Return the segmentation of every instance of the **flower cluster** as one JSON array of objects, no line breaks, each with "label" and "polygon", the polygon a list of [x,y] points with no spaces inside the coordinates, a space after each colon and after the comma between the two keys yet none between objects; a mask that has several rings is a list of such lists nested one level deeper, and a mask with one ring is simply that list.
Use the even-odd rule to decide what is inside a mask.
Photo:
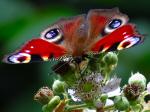
[{"label": "flower cluster", "polygon": [[117,111],[115,110],[122,111],[128,111],[141,112],[144,110],[150,110],[150,108],[144,108],[149,106],[144,106],[149,104],[145,101],[145,97],[150,96],[150,81],[147,85],[146,79],[143,75],[138,72],[134,74],[132,74],[127,83],[122,88],[120,85],[121,79],[116,76],[112,75],[112,71],[114,70],[117,65],[118,60],[117,53],[113,52],[107,52],[109,53],[92,54],[86,55],[88,56],[74,58],[73,60],[69,60],[60,62],[53,67],[54,71],[60,76],[60,79],[56,79],[53,84],[51,89],[44,87],[39,90],[35,96],[34,99],[39,102],[43,105],[42,111],[45,112],[94,112]]}]

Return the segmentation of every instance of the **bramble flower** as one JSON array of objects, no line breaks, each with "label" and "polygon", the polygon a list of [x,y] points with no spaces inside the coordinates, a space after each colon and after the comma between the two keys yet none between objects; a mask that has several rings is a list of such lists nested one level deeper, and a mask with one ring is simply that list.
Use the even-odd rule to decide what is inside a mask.
[{"label": "bramble flower", "polygon": [[108,97],[112,97],[121,95],[121,88],[119,86],[118,88],[112,91],[107,93]]},{"label": "bramble flower", "polygon": [[89,101],[95,99],[96,97],[100,97],[97,95],[99,95],[101,91],[100,90],[102,86],[103,82],[102,84],[103,78],[101,74],[97,74],[93,73],[91,75],[85,76],[78,81],[76,83],[74,87],[73,88],[75,92],[74,96],[75,94],[75,96],[83,101]]},{"label": "bramble flower", "polygon": [[68,94],[70,95],[72,100],[76,102],[80,102],[82,100],[78,98],[77,98],[74,96],[75,92],[73,89],[68,89]]},{"label": "bramble flower", "polygon": [[[36,99],[38,99],[38,101],[43,101],[43,99],[47,99],[43,106],[42,111],[45,112],[67,112],[65,111],[72,112],[94,112],[117,111],[130,111],[141,112],[143,109],[143,104],[145,96],[145,95],[150,94],[150,81],[147,85],[147,90],[145,90],[146,86],[146,79],[143,75],[138,72],[134,74],[129,78],[128,83],[123,86],[123,88],[120,86],[121,78],[117,78],[117,76],[112,76],[110,75],[116,66],[118,61],[117,54],[113,52],[109,52],[107,53],[103,53],[95,55],[91,55],[85,58],[81,58],[80,60],[76,59],[68,62],[60,62],[54,67],[55,73],[59,74],[61,78],[60,79],[64,81],[61,81],[57,79],[53,82],[51,93],[53,93],[49,99],[48,100],[49,96],[47,94],[47,90],[44,94],[40,94],[36,95]],[[40,97],[43,95],[45,97]]]},{"label": "bramble flower", "polygon": [[[83,101],[90,101],[99,98],[102,94],[106,94],[108,93],[108,95],[112,96],[113,95],[113,91],[115,91],[118,87],[119,89],[120,83],[120,79],[116,77],[114,77],[105,83],[102,81],[104,81],[104,77],[99,73],[93,73],[90,75],[85,76],[78,81],[77,82],[72,90],[73,92],[74,93],[70,95],[72,95],[77,99],[81,99]],[[109,93],[110,92],[110,95]]]},{"label": "bramble flower", "polygon": [[120,85],[121,79],[116,77],[115,75],[114,77],[107,81],[105,85],[101,88],[102,93],[106,93],[110,95],[111,96],[110,94],[112,93],[109,94],[109,92],[112,92],[117,89]]}]

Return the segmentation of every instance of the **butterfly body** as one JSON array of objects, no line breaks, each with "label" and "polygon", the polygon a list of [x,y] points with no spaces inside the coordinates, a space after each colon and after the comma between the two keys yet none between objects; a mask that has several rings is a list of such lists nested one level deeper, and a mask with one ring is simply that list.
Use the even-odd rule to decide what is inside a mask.
[{"label": "butterfly body", "polygon": [[69,56],[76,57],[88,54],[90,52],[96,53],[109,51],[120,50],[131,47],[140,43],[143,41],[143,36],[138,33],[134,25],[128,23],[128,17],[124,14],[120,13],[118,9],[114,8],[115,9],[94,9],[89,11],[88,14],[84,14],[77,16],[69,18],[61,19],[59,20],[55,23],[42,32],[40,38],[33,39],[25,44],[20,50],[10,55],[5,58],[6,62],[11,63],[28,63],[32,61],[33,56],[37,56],[40,58],[36,58],[37,62],[41,57],[41,60],[46,61],[52,58],[59,58],[63,56]]}]

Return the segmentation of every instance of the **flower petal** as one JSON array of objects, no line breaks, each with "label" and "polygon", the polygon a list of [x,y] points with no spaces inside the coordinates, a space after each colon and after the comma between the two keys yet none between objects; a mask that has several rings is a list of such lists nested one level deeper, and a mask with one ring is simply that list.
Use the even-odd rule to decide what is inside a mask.
[{"label": "flower petal", "polygon": [[110,106],[114,104],[114,102],[112,100],[108,99],[107,98],[105,106]]},{"label": "flower petal", "polygon": [[120,85],[121,79],[116,77],[115,75],[114,78],[111,79],[106,85],[101,88],[102,93],[106,93],[116,90]]},{"label": "flower petal", "polygon": [[76,97],[75,97],[74,93],[75,95],[75,91],[72,89],[68,89],[68,92],[71,97],[72,100],[76,102],[80,102],[82,100],[80,99]]},{"label": "flower petal", "polygon": [[113,91],[107,93],[108,97],[112,97],[116,96],[121,95],[121,90],[119,86],[118,88]]}]

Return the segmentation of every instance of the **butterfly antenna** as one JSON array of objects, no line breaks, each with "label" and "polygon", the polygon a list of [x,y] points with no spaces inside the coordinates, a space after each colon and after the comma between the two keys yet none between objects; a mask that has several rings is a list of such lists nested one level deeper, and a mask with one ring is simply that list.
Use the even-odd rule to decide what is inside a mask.
[{"label": "butterfly antenna", "polygon": [[71,60],[64,62],[63,64],[53,70],[54,72],[58,72],[56,71],[58,70],[64,66],[65,65],[69,63],[70,63]]}]

